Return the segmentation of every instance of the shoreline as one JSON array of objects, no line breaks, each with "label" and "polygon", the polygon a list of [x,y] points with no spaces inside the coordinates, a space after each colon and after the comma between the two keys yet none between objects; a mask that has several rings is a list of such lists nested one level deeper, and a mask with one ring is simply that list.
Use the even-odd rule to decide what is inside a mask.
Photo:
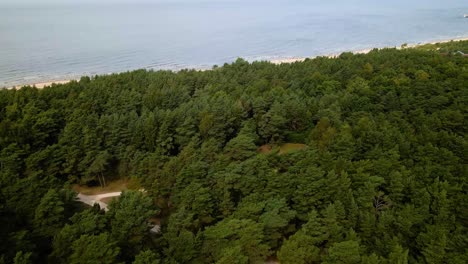
[{"label": "shoreline", "polygon": [[[352,50],[346,50],[339,52],[335,53],[318,55],[314,56],[298,57],[287,57],[275,59],[276,58],[264,59],[259,59],[247,60],[251,63],[257,61],[266,61],[276,65],[287,64],[304,61],[307,59],[313,59],[319,57],[336,58],[341,54],[345,52],[350,52],[354,54],[366,54],[375,49],[394,48],[398,49],[398,50],[402,49],[415,48],[420,46],[433,44],[444,43],[462,41],[467,41],[468,37],[457,37],[459,38],[444,39],[440,40],[423,42],[413,43],[405,43],[398,46],[387,46],[371,48]],[[21,87],[28,86],[35,87],[41,89],[52,85],[53,84],[64,84],[68,83],[72,81],[79,81],[79,77],[78,79],[45,80],[41,82],[35,83],[24,84],[16,85],[8,87],[0,87],[0,89],[20,89]],[[203,71],[207,70],[211,70],[213,68],[198,68],[194,67],[192,68],[188,67],[183,69]]]},{"label": "shoreline", "polygon": [[41,89],[47,86],[51,86],[53,84],[65,84],[75,80],[75,81],[79,81],[75,79],[70,79],[72,80],[60,80],[50,81],[46,82],[36,83],[30,86],[37,86],[35,87]]},{"label": "shoreline", "polygon": [[[398,50],[404,49],[415,48],[426,45],[430,45],[446,43],[453,42],[463,41],[467,41],[468,37],[461,37],[459,38],[445,39],[437,41],[433,41],[413,43],[405,43],[398,46],[389,46],[370,48],[354,50],[343,51],[338,53],[334,53],[315,56],[307,57],[295,57],[280,59],[266,60],[274,64],[278,64],[300,62],[306,59],[313,59],[319,57],[336,58],[341,54],[345,52],[350,52],[354,54],[366,54],[375,49],[395,48]],[[405,45],[405,47],[402,46]]]}]

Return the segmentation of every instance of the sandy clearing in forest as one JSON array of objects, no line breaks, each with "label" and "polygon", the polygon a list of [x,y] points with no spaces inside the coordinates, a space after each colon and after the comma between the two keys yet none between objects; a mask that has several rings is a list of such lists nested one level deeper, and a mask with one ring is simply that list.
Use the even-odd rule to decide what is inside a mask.
[{"label": "sandy clearing in forest", "polygon": [[[119,197],[122,193],[123,192],[108,192],[110,193],[105,193],[94,195],[87,195],[80,193],[78,193],[77,197],[79,202],[81,202],[91,206],[94,206],[94,204],[99,204],[100,208],[104,210],[106,213],[109,209],[108,208],[108,204],[102,201],[102,199],[115,197]],[[159,222],[157,223],[153,223],[152,227],[149,231],[156,234],[160,233],[161,229]],[[142,188],[140,191],[145,192]]]},{"label": "sandy clearing in forest", "polygon": [[82,185],[76,184],[72,185],[72,189],[77,193],[81,193],[88,196],[109,193],[116,192],[120,192],[128,189],[127,185],[129,184],[130,180],[126,178],[121,178],[123,179],[113,180],[109,181],[107,185],[105,187],[97,186],[92,186]]},{"label": "sandy clearing in forest", "polygon": [[77,197],[80,202],[93,206],[96,203],[100,205],[101,209],[105,209],[103,210],[107,212],[108,210],[108,204],[107,204],[100,200],[104,198],[115,197],[120,196],[122,192],[109,192],[111,193],[106,193],[94,195],[87,195],[80,193],[78,193]]}]

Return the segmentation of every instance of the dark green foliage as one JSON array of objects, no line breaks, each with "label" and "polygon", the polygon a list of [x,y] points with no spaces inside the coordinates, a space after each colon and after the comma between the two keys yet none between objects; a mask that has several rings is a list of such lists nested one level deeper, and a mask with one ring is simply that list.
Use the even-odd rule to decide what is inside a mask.
[{"label": "dark green foliage", "polygon": [[[226,219],[213,226],[206,229],[204,233],[205,239],[202,251],[209,262],[215,262],[228,263],[227,260],[234,260],[239,263],[246,263],[245,260],[253,263],[260,262],[265,259],[269,252],[269,246],[261,242],[264,240],[262,225],[250,220]],[[235,250],[235,255],[233,250]]]},{"label": "dark green foliage", "polygon": [[68,258],[71,253],[71,247],[74,241],[78,239],[82,235],[96,235],[104,231],[107,223],[102,213],[89,209],[76,214],[70,218],[70,223],[65,225],[55,236],[52,245],[52,253],[49,258],[51,262],[55,262],[66,263]]},{"label": "dark green foliage", "polygon": [[131,263],[136,264],[157,264],[161,263],[161,262],[157,254],[149,250],[144,250],[146,251],[141,251],[137,256],[136,254],[135,260]]},{"label": "dark green foliage", "polygon": [[102,233],[98,235],[82,235],[78,240],[74,241],[71,248],[73,253],[70,256],[68,263],[74,264],[83,263],[110,263],[116,263],[116,259],[119,253],[119,249],[116,244],[112,239],[107,233]]},{"label": "dark green foliage", "polygon": [[126,191],[121,194],[118,200],[112,201],[109,206],[109,212],[105,215],[109,219],[110,225],[111,237],[113,241],[117,242],[123,252],[127,256],[133,255],[141,250],[145,240],[149,235],[148,219],[155,214],[155,210],[153,210],[153,204],[152,199],[141,192],[135,191]]},{"label": "dark green foliage", "polygon": [[330,263],[344,264],[360,263],[361,259],[359,251],[359,244],[355,241],[343,241],[345,242],[334,243],[329,249],[328,255],[324,263]]},{"label": "dark green foliage", "polygon": [[64,218],[64,210],[63,203],[60,199],[58,194],[55,190],[51,189],[42,197],[40,202],[35,211],[35,215],[33,221],[33,223],[35,230],[39,235],[47,237],[52,237],[58,230],[62,226]]},{"label": "dark green foliage", "polygon": [[[337,58],[322,57],[291,64],[276,65],[266,62],[249,63],[241,59],[209,71],[183,70],[179,72],[142,70],[83,79],[42,89],[27,87],[16,90],[0,90],[0,242],[0,263],[261,263],[269,257],[276,257],[283,263],[468,263],[467,133],[468,60],[453,51],[467,51],[468,40],[412,49],[392,49],[374,50],[365,55],[342,54]],[[71,183],[106,186],[110,181],[128,176],[141,182],[142,190],[124,192],[120,198],[112,203],[106,213],[98,208],[80,209],[69,187]],[[149,219],[161,223],[161,234],[150,234]],[[291,152],[285,151],[283,143],[302,143],[304,147]]]},{"label": "dark green foliage", "polygon": [[281,248],[278,252],[278,258],[281,263],[288,264],[299,264],[316,263],[320,261],[320,249],[315,245],[315,241],[314,237],[304,234],[304,232],[298,231],[292,236],[287,240],[284,243]]},{"label": "dark green foliage", "polygon": [[32,252],[24,253],[21,251],[19,251],[14,258],[13,261],[14,264],[28,264],[32,263],[31,258]]}]

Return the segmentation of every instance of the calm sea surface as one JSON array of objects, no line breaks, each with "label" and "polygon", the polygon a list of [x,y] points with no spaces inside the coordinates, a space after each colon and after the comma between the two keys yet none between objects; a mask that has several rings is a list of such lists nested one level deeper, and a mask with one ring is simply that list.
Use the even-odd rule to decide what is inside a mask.
[{"label": "calm sea surface", "polygon": [[340,0],[318,1],[314,0],[272,1],[200,1],[195,0],[183,2],[162,2],[131,4],[92,4],[0,5],[0,87],[72,78],[83,75],[103,74],[142,68],[155,69],[208,68],[215,64],[219,65],[242,57],[249,60],[290,58],[331,54],[344,51],[431,41],[468,36],[468,18],[463,18],[463,14],[468,14],[468,1],[401,1]]}]

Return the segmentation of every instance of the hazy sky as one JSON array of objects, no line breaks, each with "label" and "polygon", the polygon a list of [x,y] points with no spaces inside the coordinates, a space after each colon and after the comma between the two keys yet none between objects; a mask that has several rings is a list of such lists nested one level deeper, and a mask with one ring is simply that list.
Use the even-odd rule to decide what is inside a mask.
[{"label": "hazy sky", "polygon": [[[242,1],[249,2],[258,2],[262,1],[271,2],[277,2],[274,0],[1,0],[0,3],[11,3],[34,4],[39,4],[62,3],[82,3],[86,2],[91,3],[117,3],[148,2],[148,3],[155,2],[211,2],[209,1],[217,2],[221,1],[242,2]],[[385,2],[388,4],[395,3],[406,3],[410,5],[421,4],[421,6],[444,5],[448,3],[460,4],[466,6],[466,0],[443,0],[445,1],[437,0],[389,0]],[[329,0],[328,3],[333,3],[356,2],[354,3],[371,2],[378,3],[380,0]],[[292,0],[295,1],[305,1],[312,2],[315,0]],[[322,0],[319,1],[323,2]]]},{"label": "hazy sky", "polygon": [[325,1],[321,0],[0,0],[0,5],[29,6],[39,6],[56,5],[81,4],[85,3],[88,4],[111,4],[124,3],[128,4],[137,3],[181,3],[207,3],[211,2],[215,3],[224,2],[245,2],[246,4],[259,3],[265,2],[270,4],[272,3],[291,4],[295,2],[306,2],[311,4],[318,3],[321,5],[337,7],[356,7],[364,4],[376,7],[380,7],[384,8],[389,7],[394,7],[403,8],[408,7],[420,9],[440,8],[445,6],[458,7],[468,7],[468,0],[387,0],[383,1],[379,0],[329,0]]}]

